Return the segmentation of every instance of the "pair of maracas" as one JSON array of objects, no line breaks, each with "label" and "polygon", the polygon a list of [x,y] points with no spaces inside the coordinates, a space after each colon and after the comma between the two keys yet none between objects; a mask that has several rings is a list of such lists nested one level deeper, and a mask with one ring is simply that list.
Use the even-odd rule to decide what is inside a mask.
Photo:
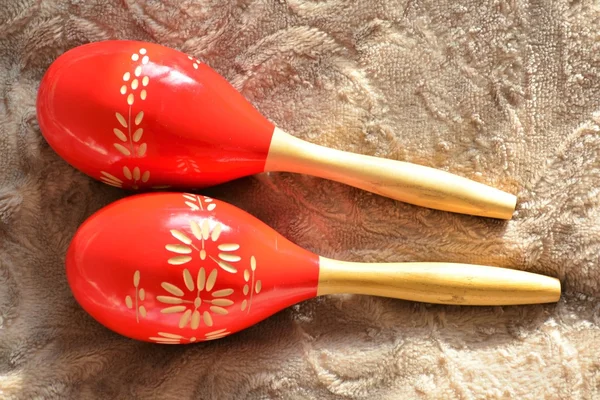
[{"label": "pair of maracas", "polygon": [[[367,294],[434,303],[468,305],[501,305],[555,302],[560,298],[560,282],[554,278],[506,268],[452,263],[353,263],[323,258],[297,246],[249,214],[225,202],[193,193],[152,192],[128,197],[107,206],[88,218],[74,236],[66,257],[67,276],[74,295],[83,308],[105,326],[130,338],[169,344],[188,343],[219,338],[252,325],[289,306],[319,295],[338,293]],[[515,196],[458,176],[419,165],[349,153],[314,145],[284,133],[260,114],[219,74],[193,57],[160,45],[135,41],[104,41],[77,47],[58,57],[45,74],[40,86],[37,106],[38,118],[43,135],[54,150],[75,168],[110,185],[131,189],[175,188],[196,189],[267,171],[285,171],[309,174],[337,181],[409,203],[442,210],[503,219],[511,218],[516,202]]]}]

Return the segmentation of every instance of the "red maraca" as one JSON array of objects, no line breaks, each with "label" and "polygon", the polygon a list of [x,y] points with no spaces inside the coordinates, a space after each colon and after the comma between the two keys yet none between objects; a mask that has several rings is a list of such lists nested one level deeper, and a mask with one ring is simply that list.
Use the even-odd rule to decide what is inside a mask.
[{"label": "red maraca", "polygon": [[385,196],[430,208],[510,220],[516,204],[515,196],[459,176],[431,168],[404,162],[344,152],[312,144],[285,133],[262,115],[218,73],[192,56],[157,44],[134,41],[103,41],[77,47],[60,56],[49,68],[40,85],[37,108],[41,131],[52,148],[69,163],[85,173],[110,185],[126,188],[200,188],[267,171],[284,171],[308,174],[337,181]]},{"label": "red maraca", "polygon": [[558,279],[512,269],[453,263],[351,263],[320,257],[296,245],[251,215],[230,204],[200,195],[156,192],[127,197],[107,206],[88,218],[76,233],[68,250],[66,262],[68,280],[75,297],[84,309],[103,325],[125,336],[144,341],[174,344],[216,339],[248,327],[289,306],[316,296],[337,293],[351,293],[382,296],[433,303],[467,305],[506,305],[557,302],[562,288]]}]

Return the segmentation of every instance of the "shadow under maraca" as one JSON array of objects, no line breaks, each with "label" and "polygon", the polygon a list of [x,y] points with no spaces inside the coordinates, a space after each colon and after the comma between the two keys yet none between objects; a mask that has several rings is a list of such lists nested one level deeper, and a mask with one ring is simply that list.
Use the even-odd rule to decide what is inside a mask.
[{"label": "shadow under maraca", "polygon": [[[240,388],[237,398],[247,398],[247,390],[256,390],[267,387],[291,365],[304,371],[326,387],[329,379],[350,380],[356,383],[367,379],[368,371],[362,371],[360,376],[352,375],[352,366],[359,353],[361,362],[389,377],[382,387],[392,383],[389,378],[405,374],[439,373],[440,366],[431,354],[443,355],[447,351],[474,351],[486,348],[492,350],[514,343],[519,345],[527,334],[539,330],[554,310],[554,306],[498,307],[469,307],[439,306],[366,296],[342,295],[321,297],[303,302],[282,311],[255,325],[228,337],[212,341],[187,345],[164,345],[140,342],[123,337],[89,321],[83,324],[77,311],[74,318],[80,323],[66,336],[57,338],[53,343],[54,350],[64,349],[65,356],[54,361],[53,368],[76,366],[82,370],[78,383],[80,387],[99,389],[108,397],[119,398],[127,394],[116,392],[119,388],[152,396],[165,396],[176,393],[183,398],[193,397],[192,389],[210,398],[218,397],[220,393]],[[73,354],[86,355],[81,362],[73,363]],[[293,381],[296,377],[287,375],[286,379]],[[281,386],[281,395],[287,389]],[[247,365],[253,365],[250,373]]]},{"label": "shadow under maraca", "polygon": [[516,222],[466,215],[425,208],[387,198],[336,182],[315,177],[281,173],[265,173],[204,189],[200,193],[231,203],[256,217],[298,245],[324,257],[341,258],[348,261],[391,262],[397,261],[460,262],[520,268],[521,259],[518,246],[509,227]]}]

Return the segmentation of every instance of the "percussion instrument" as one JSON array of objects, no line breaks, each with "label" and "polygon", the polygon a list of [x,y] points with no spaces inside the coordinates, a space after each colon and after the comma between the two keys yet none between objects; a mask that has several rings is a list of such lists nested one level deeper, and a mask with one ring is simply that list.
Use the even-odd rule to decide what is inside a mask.
[{"label": "percussion instrument", "polygon": [[279,171],[306,174],[332,180],[404,202],[435,209],[500,219],[510,219],[516,206],[516,196],[460,176],[422,165],[336,150],[305,141],[285,132],[265,117],[221,75],[193,56],[155,43],[125,40],[108,40],[78,46],[62,54],[49,67],[40,84],[37,102],[37,116],[42,133],[49,144],[64,160],[84,173],[109,185],[135,190],[193,190],[215,185],[258,173]]},{"label": "percussion instrument", "polygon": [[137,340],[167,344],[184,344],[220,338],[247,328],[294,304],[322,295],[343,294],[372,295],[421,302],[454,305],[513,305],[557,302],[562,294],[559,279],[528,272],[491,266],[438,262],[360,263],[321,257],[295,244],[247,212],[223,201],[194,193],[149,192],[123,198],[104,207],[92,215],[79,227],[67,251],[66,264],[67,278],[75,298],[82,308],[104,326],[120,334]]}]

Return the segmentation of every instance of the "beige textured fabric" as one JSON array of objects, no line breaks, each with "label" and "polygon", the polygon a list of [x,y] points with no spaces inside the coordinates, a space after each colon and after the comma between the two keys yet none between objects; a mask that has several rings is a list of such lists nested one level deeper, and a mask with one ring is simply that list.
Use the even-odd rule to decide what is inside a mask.
[{"label": "beige textured fabric", "polygon": [[[592,1],[477,1],[473,0],[279,1],[0,0],[0,298],[0,397],[4,399],[515,399],[600,399],[600,189],[600,8]],[[252,177],[203,191],[248,210],[296,243],[323,256],[356,261],[453,261],[507,266],[560,277],[565,294],[558,305],[472,308],[434,306],[365,296],[333,296],[299,304],[231,338],[189,346],[161,346],[131,341],[104,329],[81,310],[70,295],[63,268],[63,256],[76,227],[95,210],[126,194],[77,173],[51,150],[40,135],[34,108],[37,85],[47,65],[62,52],[78,44],[112,38],[151,40],[194,54],[228,78],[261,112],[285,130],[309,141],[345,150],[419,163],[446,170],[519,194],[520,201],[513,221],[503,222],[434,211],[399,203],[336,183],[305,176],[273,174]]]}]

